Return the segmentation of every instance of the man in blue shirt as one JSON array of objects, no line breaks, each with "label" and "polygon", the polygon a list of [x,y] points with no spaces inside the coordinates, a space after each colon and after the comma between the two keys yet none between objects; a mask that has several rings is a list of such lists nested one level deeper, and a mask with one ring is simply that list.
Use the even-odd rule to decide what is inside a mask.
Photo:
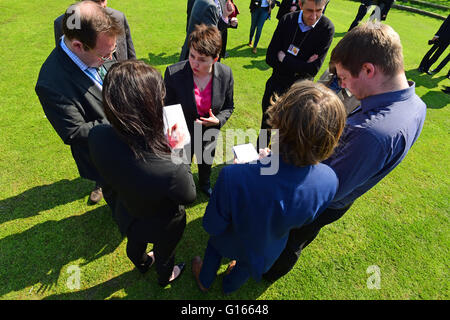
[{"label": "man in blue shirt", "polygon": [[[285,249],[273,266],[264,276],[265,280],[274,281],[291,270],[300,256],[301,250],[314,240],[322,227],[339,219],[351,206],[355,200],[375,185],[401,162],[420,134],[425,119],[426,105],[415,93],[415,84],[407,80],[404,72],[402,48],[399,36],[391,27],[381,24],[368,23],[353,29],[345,35],[332,52],[330,62],[336,66],[337,74],[342,88],[347,88],[362,104],[348,116],[346,127],[334,154],[323,162],[333,168],[339,179],[339,188],[331,204],[313,223],[298,229],[292,229]],[[353,50],[358,46],[358,54]]]}]

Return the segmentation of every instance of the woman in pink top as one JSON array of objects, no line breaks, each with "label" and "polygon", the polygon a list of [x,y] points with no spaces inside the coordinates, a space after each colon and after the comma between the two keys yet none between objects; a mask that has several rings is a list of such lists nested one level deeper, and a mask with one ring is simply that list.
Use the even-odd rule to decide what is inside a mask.
[{"label": "woman in pink top", "polygon": [[215,151],[217,137],[220,129],[231,115],[234,109],[233,90],[234,81],[231,70],[229,67],[218,62],[219,55],[222,43],[220,31],[215,26],[197,25],[195,30],[190,34],[188,42],[189,50],[189,59],[167,67],[165,74],[166,96],[165,105],[181,104],[191,137],[191,143],[186,146],[184,150],[188,158],[192,161],[192,157],[195,152],[198,163],[199,181],[200,190],[208,196],[211,196],[210,173]]}]

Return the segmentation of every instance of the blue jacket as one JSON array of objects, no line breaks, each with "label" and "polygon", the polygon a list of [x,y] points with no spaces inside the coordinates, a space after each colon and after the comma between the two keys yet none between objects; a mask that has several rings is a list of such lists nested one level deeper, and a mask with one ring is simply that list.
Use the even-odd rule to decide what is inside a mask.
[{"label": "blue jacket", "polygon": [[280,159],[278,172],[274,175],[261,175],[261,169],[265,166],[260,162],[253,164],[237,164],[224,167],[220,173],[203,219],[203,227],[210,235],[210,243],[220,252],[222,256],[237,260],[242,266],[246,266],[255,280],[259,280],[264,272],[268,270],[279,256],[285,247],[290,230],[312,222],[327,206],[334,196],[338,186],[338,180],[332,169],[326,165],[320,164],[314,166],[298,167],[285,163]]}]

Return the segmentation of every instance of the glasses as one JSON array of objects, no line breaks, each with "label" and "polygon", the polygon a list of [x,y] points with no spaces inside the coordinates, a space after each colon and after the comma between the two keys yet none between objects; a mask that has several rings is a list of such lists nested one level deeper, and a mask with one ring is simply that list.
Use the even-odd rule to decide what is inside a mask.
[{"label": "glasses", "polygon": [[[94,52],[94,53],[98,58],[102,60],[102,62],[106,62],[112,59],[112,55],[117,51],[117,43],[116,45],[111,53],[107,54],[109,55],[102,56]],[[87,45],[85,44],[83,44],[85,47],[92,51],[95,51]]]}]

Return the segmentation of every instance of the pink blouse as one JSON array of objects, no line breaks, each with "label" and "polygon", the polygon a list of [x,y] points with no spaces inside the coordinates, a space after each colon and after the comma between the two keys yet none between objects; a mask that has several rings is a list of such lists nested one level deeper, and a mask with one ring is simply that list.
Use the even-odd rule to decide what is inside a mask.
[{"label": "pink blouse", "polygon": [[203,91],[200,91],[200,90],[194,82],[194,89],[195,99],[199,116],[205,117],[209,117],[209,109],[211,109],[212,97],[212,76],[211,79]]}]

